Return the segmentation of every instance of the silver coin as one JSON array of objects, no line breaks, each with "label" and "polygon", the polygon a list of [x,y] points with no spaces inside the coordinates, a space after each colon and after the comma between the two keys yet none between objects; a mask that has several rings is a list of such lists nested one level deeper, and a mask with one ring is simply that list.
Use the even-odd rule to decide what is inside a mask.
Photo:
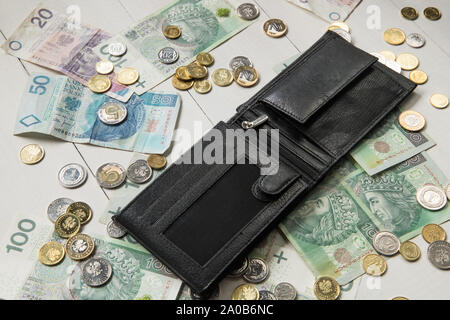
[{"label": "silver coin", "polygon": [[127,109],[124,104],[116,101],[110,101],[105,103],[98,109],[97,113],[99,120],[108,125],[113,125],[118,124],[124,121],[127,116]]},{"label": "silver coin", "polygon": [[101,286],[107,283],[110,279],[112,275],[113,270],[111,264],[106,259],[100,258],[92,258],[85,262],[82,268],[82,277],[85,284],[92,287],[96,287]]},{"label": "silver coin", "polygon": [[127,49],[126,45],[122,43],[118,42],[114,43],[112,43],[108,45],[108,53],[113,56],[121,56],[126,53]]},{"label": "silver coin", "polygon": [[431,243],[428,248],[427,252],[428,258],[432,264],[438,268],[446,270],[450,269],[450,244],[446,241],[439,240]]},{"label": "silver coin", "polygon": [[393,70],[394,71],[400,74],[402,70],[401,66],[400,65],[400,64],[395,61],[391,60],[387,60],[386,62],[386,66]]},{"label": "silver coin", "polygon": [[67,207],[74,202],[72,199],[66,198],[58,198],[50,203],[47,210],[47,216],[54,224],[57,219],[60,216],[66,213]]},{"label": "silver coin", "polygon": [[416,48],[420,48],[424,46],[426,42],[425,38],[420,34],[416,33],[410,33],[406,38],[406,43],[411,47]]},{"label": "silver coin", "polygon": [[259,300],[277,300],[276,296],[270,291],[266,290],[260,290],[259,293]]},{"label": "silver coin", "polygon": [[401,244],[399,239],[393,233],[386,231],[382,231],[375,234],[372,240],[372,243],[375,250],[381,254],[388,256],[391,256],[395,254],[399,251],[400,247]]},{"label": "silver coin", "polygon": [[87,172],[85,168],[79,164],[75,163],[71,163],[66,165],[59,170],[58,174],[58,178],[61,185],[67,188],[75,188],[80,186],[86,181],[87,177]]},{"label": "silver coin", "polygon": [[370,54],[378,58],[378,61],[383,64],[386,65],[386,58],[385,56],[381,54],[376,52],[373,52]]},{"label": "silver coin", "polygon": [[339,35],[343,38],[350,43],[352,42],[352,38],[349,32],[346,31],[342,29],[336,28],[331,30]]},{"label": "silver coin", "polygon": [[243,66],[253,67],[253,65],[251,61],[246,57],[242,56],[236,56],[230,61],[229,65],[231,69],[233,72],[233,74],[235,70],[240,67]]},{"label": "silver coin", "polygon": [[244,275],[243,276],[244,279],[251,283],[260,283],[264,281],[268,276],[269,274],[269,270],[268,266],[264,260],[257,258],[251,258],[250,260],[249,258],[248,268]]},{"label": "silver coin", "polygon": [[112,163],[107,163],[99,167],[96,173],[96,178],[100,186],[104,188],[111,189],[119,187],[125,181],[126,177],[126,172],[124,167],[118,163],[114,163],[110,162]]},{"label": "silver coin", "polygon": [[279,300],[295,300],[297,295],[297,293],[295,287],[291,284],[286,282],[282,282],[282,283],[277,284],[274,290],[274,294],[278,301]]},{"label": "silver coin", "polygon": [[177,51],[173,48],[169,47],[164,47],[166,48],[161,49],[158,54],[158,57],[161,62],[165,64],[169,64],[173,63],[177,61],[179,56]]},{"label": "silver coin", "polygon": [[130,165],[127,170],[127,178],[131,181],[138,184],[141,184],[146,182],[151,178],[152,174],[152,170],[150,166],[148,164],[146,160],[138,160],[130,164]]},{"label": "silver coin", "polygon": [[245,257],[245,258],[239,261],[234,265],[234,269],[233,269],[229,272],[228,276],[233,278],[242,276],[246,271],[248,267],[248,262],[249,262],[247,257]]},{"label": "silver coin", "polygon": [[434,211],[442,209],[446,204],[448,200],[444,191],[438,187],[432,184],[426,184],[417,190],[416,198],[420,205],[426,209]]},{"label": "silver coin", "polygon": [[236,8],[238,16],[245,20],[252,20],[256,19],[259,15],[259,10],[257,6],[252,3],[243,3]]},{"label": "silver coin", "polygon": [[110,237],[115,238],[120,238],[126,235],[127,233],[127,231],[120,225],[114,221],[113,220],[109,220],[111,221],[107,224],[107,232]]},{"label": "silver coin", "polygon": [[449,201],[450,199],[450,184],[448,184],[446,188],[446,194]]}]

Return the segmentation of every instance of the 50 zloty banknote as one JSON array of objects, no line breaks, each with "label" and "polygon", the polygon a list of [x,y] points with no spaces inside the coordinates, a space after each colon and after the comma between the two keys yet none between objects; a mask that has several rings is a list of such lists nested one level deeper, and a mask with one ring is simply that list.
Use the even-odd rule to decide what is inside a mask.
[{"label": "50 zloty banknote", "polygon": [[[67,141],[79,143],[88,143],[101,146],[145,153],[164,153],[170,145],[181,103],[181,99],[177,93],[166,93],[148,92],[140,96],[133,95],[127,103],[121,103],[104,95],[94,93],[80,83],[65,76],[54,76],[37,73],[30,76],[18,113],[14,134],[35,133],[47,134]],[[123,105],[127,110],[127,116],[124,121],[116,125],[106,125],[98,119],[97,110],[105,103],[110,101]]]}]

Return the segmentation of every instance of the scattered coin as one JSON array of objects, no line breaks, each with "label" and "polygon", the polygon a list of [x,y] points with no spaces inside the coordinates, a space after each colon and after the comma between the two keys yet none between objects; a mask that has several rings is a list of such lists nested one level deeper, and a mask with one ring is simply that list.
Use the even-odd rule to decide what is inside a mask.
[{"label": "scattered coin", "polygon": [[433,94],[430,99],[430,103],[436,108],[441,109],[446,108],[449,104],[449,100],[445,95],[441,94]]},{"label": "scattered coin", "polygon": [[392,300],[410,300],[408,298],[400,296],[392,298]]},{"label": "scattered coin", "polygon": [[295,287],[291,284],[286,282],[282,282],[282,283],[277,284],[275,288],[274,289],[274,294],[277,300],[295,300],[297,295],[297,293]]},{"label": "scattered coin", "polygon": [[163,31],[164,36],[169,39],[176,39],[180,37],[181,35],[181,29],[177,26],[173,25],[169,25],[165,27]]},{"label": "scattered coin", "polygon": [[23,147],[20,152],[20,158],[23,163],[31,165],[40,162],[43,158],[45,154],[43,147],[38,144],[30,144]]},{"label": "scattered coin", "polygon": [[231,69],[233,72],[238,68],[242,66],[254,67],[251,61],[246,57],[242,56],[236,56],[230,61],[229,65]]},{"label": "scattered coin", "polygon": [[428,257],[431,263],[438,268],[446,270],[450,269],[450,245],[447,241],[437,240],[439,241],[435,241],[429,245],[427,253],[428,253]]},{"label": "scattered coin", "polygon": [[175,74],[172,78],[172,83],[173,87],[179,90],[186,90],[190,89],[193,85],[194,84],[194,80],[187,80],[189,81],[180,80]]},{"label": "scattered coin", "polygon": [[400,65],[395,61],[391,60],[387,60],[386,62],[386,66],[398,73],[400,74],[402,70]]},{"label": "scattered coin", "polygon": [[388,43],[394,45],[399,45],[405,42],[406,37],[404,33],[401,29],[395,28],[389,28],[391,29],[387,29],[384,33],[384,40]]},{"label": "scattered coin", "polygon": [[201,79],[205,77],[208,73],[207,67],[199,65],[195,63],[190,63],[186,68],[186,70],[189,76],[194,79]]},{"label": "scattered coin", "polygon": [[399,251],[400,245],[401,244],[399,239],[393,233],[386,231],[381,231],[376,233],[372,240],[372,243],[375,250],[381,254],[388,256],[391,256],[395,254]]},{"label": "scattered coin", "polygon": [[177,61],[179,57],[178,53],[174,48],[170,47],[165,47],[160,50],[158,54],[159,61],[165,64],[171,64]]},{"label": "scattered coin", "polygon": [[230,70],[224,68],[215,69],[211,76],[212,80],[216,85],[221,86],[226,86],[230,85],[233,81],[233,76]]},{"label": "scattered coin", "polygon": [[370,54],[376,57],[377,57],[378,61],[379,62],[383,64],[386,64],[386,60],[385,56],[380,53],[373,52]]},{"label": "scattered coin", "polygon": [[416,48],[420,48],[424,46],[426,42],[425,38],[420,34],[416,33],[412,33],[408,35],[406,39],[406,43],[411,47]]},{"label": "scattered coin", "polygon": [[41,263],[45,265],[51,266],[55,265],[59,263],[63,260],[65,255],[65,251],[63,245],[56,241],[52,241],[44,244],[39,250],[38,254],[38,258]]},{"label": "scattered coin", "polygon": [[147,162],[149,166],[153,169],[157,169],[155,170],[161,169],[165,167],[167,163],[167,159],[162,155],[156,154],[150,154],[147,159]]},{"label": "scattered coin", "polygon": [[236,267],[235,265],[234,269],[229,272],[228,276],[231,277],[239,277],[243,275],[247,270],[249,261],[248,260],[246,257],[240,261],[238,261]]},{"label": "scattered coin", "polygon": [[193,87],[196,92],[202,94],[209,93],[207,92],[211,91],[212,87],[211,83],[206,79],[202,79],[204,80],[196,80],[194,83]]},{"label": "scattered coin", "polygon": [[82,260],[87,258],[93,253],[95,246],[94,240],[89,236],[85,234],[80,233],[73,236],[67,240],[65,247],[67,253],[69,257],[73,260]]},{"label": "scattered coin", "polygon": [[118,43],[112,43],[108,45],[108,53],[113,56],[122,56],[127,50],[127,48],[125,44],[117,42]]},{"label": "scattered coin", "polygon": [[323,276],[318,278],[314,284],[314,293],[319,300],[335,300],[339,297],[340,293],[340,287],[336,280],[328,276]]},{"label": "scattered coin", "polygon": [[259,15],[259,10],[257,6],[252,3],[243,3],[237,7],[237,12],[238,16],[245,20],[252,20],[256,19]]},{"label": "scattered coin", "polygon": [[234,72],[234,80],[241,86],[246,87],[250,87],[254,85],[258,82],[259,78],[259,76],[257,72],[254,68],[246,66],[242,66],[237,68]]},{"label": "scattered coin", "polygon": [[62,238],[69,238],[78,233],[82,224],[80,222],[76,215],[66,213],[66,214],[59,216],[55,222],[55,230],[56,234]]},{"label": "scattered coin", "polygon": [[411,7],[405,7],[401,9],[401,12],[402,16],[409,20],[415,20],[417,19],[419,15],[416,9]]},{"label": "scattered coin", "polygon": [[104,75],[95,75],[88,80],[88,86],[90,90],[96,93],[103,93],[109,90],[111,86],[111,81],[108,76]]},{"label": "scattered coin", "polygon": [[104,285],[108,282],[112,275],[112,267],[110,263],[106,259],[100,258],[92,258],[85,262],[82,268],[82,277],[85,284],[92,287],[96,287]]},{"label": "scattered coin", "polygon": [[364,270],[368,275],[375,276],[380,276],[384,274],[386,272],[387,266],[385,259],[381,256],[377,254],[369,254],[364,257],[362,261],[362,266]]},{"label": "scattered coin", "polygon": [[424,16],[430,20],[434,20],[432,21],[438,20],[441,18],[441,14],[440,10],[434,7],[427,7],[424,11]]},{"label": "scattered coin", "polygon": [[412,110],[408,110],[403,112],[399,115],[399,124],[405,129],[409,131],[415,132],[419,131],[423,129],[425,125],[425,119],[423,115],[418,112]]},{"label": "scattered coin", "polygon": [[435,241],[441,241],[446,240],[446,233],[444,229],[440,226],[436,224],[427,224],[429,225],[425,225],[422,229],[422,236],[425,241],[429,243],[431,243]]},{"label": "scattered coin", "polygon": [[66,165],[59,170],[58,174],[58,178],[61,185],[67,188],[75,188],[80,186],[86,181],[87,177],[87,172],[85,168],[79,164],[75,163],[71,163]]},{"label": "scattered coin", "polygon": [[251,283],[259,283],[263,282],[267,278],[269,274],[269,270],[267,265],[265,261],[261,259],[257,258],[250,258],[249,261],[248,269],[247,270],[243,276],[243,278],[247,281]]},{"label": "scattered coin", "polygon": [[400,249],[400,253],[404,259],[411,262],[415,261],[419,259],[421,254],[420,248],[414,243],[410,241],[406,241],[401,244]]},{"label": "scattered coin", "polygon": [[47,210],[47,216],[54,224],[57,219],[57,218],[66,213],[67,208],[70,204],[74,202],[74,201],[68,198],[58,198],[50,203]]},{"label": "scattered coin", "polygon": [[110,73],[114,70],[114,66],[112,62],[107,60],[102,60],[98,62],[97,61],[95,68],[97,73],[105,75]]},{"label": "scattered coin", "polygon": [[420,70],[413,70],[415,71],[411,71],[409,75],[410,80],[419,85],[423,84],[427,82],[428,78],[427,74],[424,71]]},{"label": "scattered coin", "polygon": [[128,67],[124,68],[123,68],[118,71],[116,77],[118,82],[124,85],[131,85],[138,81],[139,77],[139,73],[136,69]]},{"label": "scattered coin", "polygon": [[148,165],[146,160],[137,160],[131,164],[130,165],[127,170],[127,178],[134,183],[141,184],[146,182],[151,178],[152,174],[152,170],[150,166]]},{"label": "scattered coin", "polygon": [[400,64],[401,68],[404,70],[410,71],[416,69],[419,65],[419,61],[417,57],[411,54],[407,53],[403,53],[399,55],[398,55],[396,59],[396,62]]},{"label": "scattered coin", "polygon": [[391,60],[391,61],[395,61],[396,57],[395,53],[391,52],[393,51],[383,50],[385,51],[381,51],[380,54],[382,54],[384,57],[385,55],[386,61]]},{"label": "scattered coin", "polygon": [[127,109],[124,104],[117,101],[108,101],[101,106],[97,111],[97,115],[100,121],[108,125],[113,125],[118,124],[124,121],[127,116]]},{"label": "scattered coin", "polygon": [[264,23],[263,28],[265,33],[269,36],[274,38],[278,38],[286,34],[287,30],[287,26],[286,25],[282,20],[278,19],[270,19]]},{"label": "scattered coin", "polygon": [[185,66],[181,66],[176,69],[175,74],[176,78],[180,80],[187,81],[192,79],[187,71],[187,67]]},{"label": "scattered coin", "polygon": [[127,231],[120,225],[113,220],[109,220],[111,221],[107,224],[107,232],[110,237],[115,238],[121,238],[126,235]]},{"label": "scattered coin", "polygon": [[345,22],[339,21],[334,21],[329,25],[328,30],[331,30],[329,31],[336,29],[336,28],[341,29],[347,32],[348,33],[350,32],[350,28],[349,27]]},{"label": "scattered coin", "polygon": [[448,199],[442,189],[432,184],[426,184],[418,189],[416,196],[417,200],[421,206],[428,210],[436,211],[442,209],[446,204]]},{"label": "scattered coin", "polygon": [[348,42],[350,43],[352,42],[352,38],[350,33],[345,31],[345,30],[337,28],[337,29],[330,30],[336,33],[343,38]]},{"label": "scattered coin", "polygon": [[260,290],[259,293],[259,300],[277,300],[277,299],[274,294],[270,291],[266,290]]},{"label": "scattered coin", "polygon": [[235,288],[232,294],[232,300],[258,300],[259,298],[259,292],[257,288],[254,285],[250,284],[243,284]]},{"label": "scattered coin", "polygon": [[66,214],[71,214],[76,216],[80,222],[81,225],[83,225],[90,221],[90,220],[92,216],[92,210],[89,205],[83,202],[77,201],[79,202],[74,202],[69,205],[66,210]]},{"label": "scattered coin", "polygon": [[120,164],[116,163],[106,163],[98,168],[96,175],[97,180],[100,186],[104,188],[110,189],[119,187],[126,179],[126,170]]},{"label": "scattered coin", "polygon": [[200,65],[205,66],[209,66],[214,63],[214,59],[212,55],[206,52],[201,52],[196,56],[196,60]]}]

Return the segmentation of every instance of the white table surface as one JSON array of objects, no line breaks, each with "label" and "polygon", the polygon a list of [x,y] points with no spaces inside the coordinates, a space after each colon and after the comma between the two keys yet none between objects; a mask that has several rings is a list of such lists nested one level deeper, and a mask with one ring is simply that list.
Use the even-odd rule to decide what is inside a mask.
[{"label": "white table surface", "polygon": [[[43,68],[7,55],[0,49],[0,91],[2,115],[0,119],[0,146],[3,153],[0,159],[3,181],[0,185],[0,216],[16,215],[18,219],[25,217],[30,210],[39,210],[44,214],[49,203],[56,198],[65,196],[87,202],[92,206],[94,212],[102,212],[112,191],[101,189],[96,182],[94,174],[97,168],[105,162],[118,162],[126,166],[131,158],[132,153],[82,144],[73,144],[50,138],[29,138],[12,135],[17,111],[29,73]],[[389,49],[397,54],[404,52],[414,53],[420,60],[420,68],[428,73],[429,80],[425,85],[419,86],[411,98],[404,102],[407,107],[421,112],[427,119],[426,130],[437,143],[428,153],[446,175],[450,178],[450,107],[439,111],[427,102],[432,94],[440,92],[450,97],[450,1],[434,0],[363,0],[347,21],[351,29],[354,44],[370,53]],[[227,119],[234,114],[236,107],[247,100],[276,75],[272,67],[281,61],[307,49],[326,31],[328,23],[314,15],[283,0],[255,0],[261,11],[260,18],[252,25],[211,52],[215,58],[214,68],[227,67],[232,56],[243,55],[249,57],[260,74],[261,80],[257,86],[247,89],[234,84],[225,88],[214,86],[209,94],[201,95],[192,90],[180,93],[182,97],[182,106],[177,127],[193,131],[195,123],[200,123],[205,132],[219,121]],[[166,5],[168,0],[74,0],[67,3],[79,5],[81,12],[81,22],[104,29],[113,35],[138,20]],[[438,295],[432,291],[443,281],[450,285],[449,274],[432,268],[426,269],[439,276],[431,276],[416,271],[398,257],[394,257],[395,262],[388,272],[391,279],[414,277],[418,286],[424,286],[425,298],[450,298],[449,289]],[[0,42],[7,39],[39,1],[35,0],[0,0]],[[68,190],[59,185],[57,178],[57,169],[70,162],[82,163],[89,168],[89,176],[85,185],[78,189]],[[383,31],[391,27],[399,27],[407,33],[416,32],[423,34],[427,41],[425,47],[418,49],[411,48],[405,44],[394,47],[383,42]],[[38,142],[47,150],[44,160],[35,166],[26,166],[19,161],[19,150],[23,145]],[[278,39],[268,38],[262,30],[262,24],[269,18],[282,18],[290,28],[286,37]],[[423,16],[422,12],[425,6],[437,6],[444,16],[438,21],[430,21]],[[401,18],[400,9],[406,5],[415,7],[421,14],[415,22]],[[371,297],[382,299],[397,296],[396,287],[386,285]],[[380,29],[370,29],[367,24],[374,11],[380,9]],[[173,90],[169,79],[158,86],[155,90]],[[410,290],[402,294],[414,296],[412,287]],[[370,297],[364,289],[361,298]],[[447,221],[445,228],[450,235],[450,226]],[[5,235],[0,235],[0,240],[5,240]]]}]

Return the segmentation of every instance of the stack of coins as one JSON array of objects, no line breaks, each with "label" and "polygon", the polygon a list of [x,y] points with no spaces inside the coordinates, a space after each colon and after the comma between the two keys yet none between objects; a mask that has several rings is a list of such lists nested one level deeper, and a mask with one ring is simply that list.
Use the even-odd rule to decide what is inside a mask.
[{"label": "stack of coins", "polygon": [[346,40],[347,41],[351,43],[352,42],[352,38],[350,33],[350,29],[348,25],[344,22],[340,21],[334,21],[329,25],[328,30],[336,33]]},{"label": "stack of coins", "polygon": [[186,66],[181,66],[177,68],[175,74],[172,78],[172,84],[176,89],[181,90],[187,90],[193,87],[196,92],[203,94],[207,93],[211,91],[212,87],[211,83],[207,79],[208,71],[207,67],[214,63],[214,59],[210,53],[203,52],[198,54],[195,61]]}]

